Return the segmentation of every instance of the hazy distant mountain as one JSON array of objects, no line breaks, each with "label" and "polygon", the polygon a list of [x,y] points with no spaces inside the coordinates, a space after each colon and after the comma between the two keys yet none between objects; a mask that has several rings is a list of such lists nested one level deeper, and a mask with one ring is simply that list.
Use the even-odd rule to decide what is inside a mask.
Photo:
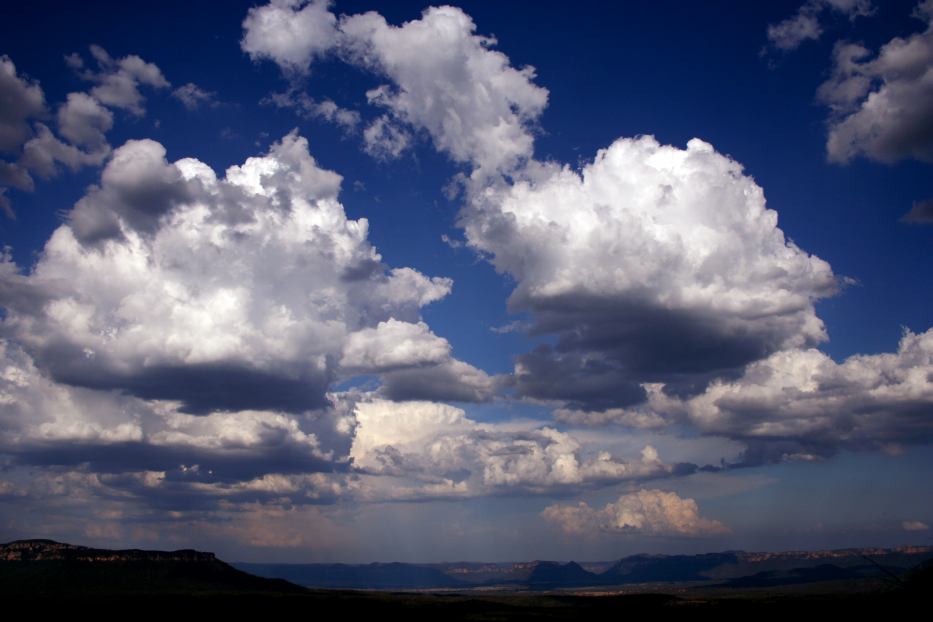
[{"label": "hazy distant mountain", "polygon": [[[466,562],[429,564],[234,564],[240,569],[266,577],[277,577],[310,587],[340,587],[370,589],[389,588],[425,589],[508,586],[527,589],[555,589],[667,582],[705,582],[723,585],[782,585],[902,574],[926,559],[933,558],[933,547],[902,547],[898,549],[858,549],[753,553],[738,551],[692,555],[634,555],[612,562],[563,563],[550,561],[507,563]],[[592,573],[586,567],[602,570]]]},{"label": "hazy distant mountain", "polygon": [[45,540],[21,540],[0,545],[0,595],[108,595],[175,593],[290,593],[305,592],[303,588],[285,581],[250,575],[219,560],[213,554],[191,550],[163,551],[97,549]]},{"label": "hazy distant mountain", "polygon": [[739,558],[734,552],[694,555],[637,555],[621,559],[600,576],[607,583],[636,583],[704,580],[710,578],[706,573],[720,566],[739,563]]},{"label": "hazy distant mountain", "polygon": [[723,584],[732,587],[767,587],[782,586],[823,581],[838,581],[856,579],[877,575],[875,568],[871,566],[865,566],[857,568],[843,568],[830,564],[822,564],[815,567],[807,567],[785,570],[763,571],[750,576],[734,578]]}]

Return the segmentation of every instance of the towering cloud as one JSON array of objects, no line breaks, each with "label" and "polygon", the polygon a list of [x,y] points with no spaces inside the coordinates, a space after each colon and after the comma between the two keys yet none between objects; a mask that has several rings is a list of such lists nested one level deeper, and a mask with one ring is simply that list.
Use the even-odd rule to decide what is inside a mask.
[{"label": "towering cloud", "polygon": [[[418,308],[448,294],[452,283],[446,278],[429,278],[409,268],[388,270],[367,240],[367,220],[348,220],[337,197],[341,177],[318,167],[304,139],[291,132],[265,154],[230,168],[222,179],[197,159],[166,162],[164,148],[153,140],[131,141],[117,150],[101,176],[101,184],[89,190],[47,244],[33,272],[21,276],[8,264],[4,274],[8,312],[3,324],[55,380],[76,386],[120,390],[144,398],[179,400],[190,413],[270,408],[297,411],[326,406],[324,395],[343,356],[348,366],[374,370],[431,364],[448,360],[443,342],[418,323]],[[363,329],[379,335],[380,352],[369,352],[354,334]],[[411,338],[416,335],[443,346],[420,353]]]},{"label": "towering cloud", "polygon": [[564,532],[586,536],[600,531],[637,535],[662,536],[704,536],[727,533],[729,529],[720,522],[701,517],[696,502],[692,499],[685,499],[671,492],[642,489],[636,492],[625,494],[601,509],[596,509],[583,502],[573,505],[556,504],[547,507],[541,514],[545,519],[557,524]]},{"label": "towering cloud", "polygon": [[826,338],[824,326],[814,312],[813,301],[834,292],[836,282],[829,265],[787,241],[777,225],[777,214],[766,208],[763,192],[735,161],[718,153],[708,143],[692,139],[685,150],[661,145],[651,137],[618,140],[578,172],[555,164],[530,165],[514,185],[492,186],[475,195],[460,218],[470,245],[488,256],[497,269],[514,277],[518,283],[508,302],[512,311],[533,311],[535,333],[557,333],[559,342],[520,357],[515,374],[516,388],[523,395],[570,401],[587,408],[621,406],[645,399],[641,383],[659,381],[688,388],[782,349],[820,342]]}]

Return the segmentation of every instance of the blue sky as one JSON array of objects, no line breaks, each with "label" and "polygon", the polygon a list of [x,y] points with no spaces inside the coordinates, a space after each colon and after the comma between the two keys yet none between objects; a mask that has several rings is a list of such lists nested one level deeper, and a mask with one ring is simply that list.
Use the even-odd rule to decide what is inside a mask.
[{"label": "blue sky", "polygon": [[440,8],[414,3],[162,3],[158,7],[38,4],[8,9],[2,24],[0,125],[1,239],[9,254],[0,268],[4,370],[0,392],[0,538],[43,537],[110,545],[208,548],[241,560],[605,559],[628,553],[928,543],[933,514],[929,491],[933,404],[933,275],[928,267],[933,217],[932,4],[859,0],[771,3],[640,4],[466,3]]}]

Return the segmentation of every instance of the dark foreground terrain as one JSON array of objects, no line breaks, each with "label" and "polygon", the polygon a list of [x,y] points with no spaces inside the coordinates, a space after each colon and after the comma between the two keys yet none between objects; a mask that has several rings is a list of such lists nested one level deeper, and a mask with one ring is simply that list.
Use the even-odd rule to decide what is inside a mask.
[{"label": "dark foreground terrain", "polygon": [[746,587],[719,584],[659,583],[558,591],[493,591],[475,588],[463,591],[407,592],[305,589],[286,581],[256,577],[236,569],[207,553],[100,550],[44,541],[21,541],[0,546],[0,596],[7,607],[27,607],[29,612],[61,612],[109,617],[168,615],[281,614],[400,617],[407,620],[504,620],[549,619],[617,620],[640,615],[681,615],[708,614],[741,616],[775,614],[888,616],[897,614],[926,615],[933,589],[933,564],[928,561],[900,577],[836,579],[771,587],[757,585]]}]

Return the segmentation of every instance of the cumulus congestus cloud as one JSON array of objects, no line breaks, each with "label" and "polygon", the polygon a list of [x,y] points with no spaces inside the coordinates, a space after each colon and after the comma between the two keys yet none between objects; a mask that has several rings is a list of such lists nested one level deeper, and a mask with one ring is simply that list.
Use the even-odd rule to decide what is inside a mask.
[{"label": "cumulus congestus cloud", "polygon": [[[367,220],[348,220],[337,198],[341,177],[318,167],[304,139],[291,132],[262,156],[230,168],[223,179],[194,158],[167,162],[164,148],[152,140],[130,141],[116,151],[103,172],[100,185],[92,187],[49,240],[35,268],[25,276],[7,263],[4,273],[7,314],[3,325],[55,381],[88,388],[117,389],[142,398],[177,400],[191,413],[271,408],[293,412],[326,406],[325,394],[344,355],[348,364],[373,372],[389,368],[355,346],[354,334],[366,328],[381,334],[381,344],[408,351],[389,357],[392,369],[447,362],[446,352],[418,352],[409,334],[431,336],[419,321],[419,308],[448,294],[451,280],[425,276],[409,268],[387,269],[367,239]],[[388,344],[397,337],[403,344]]]}]

